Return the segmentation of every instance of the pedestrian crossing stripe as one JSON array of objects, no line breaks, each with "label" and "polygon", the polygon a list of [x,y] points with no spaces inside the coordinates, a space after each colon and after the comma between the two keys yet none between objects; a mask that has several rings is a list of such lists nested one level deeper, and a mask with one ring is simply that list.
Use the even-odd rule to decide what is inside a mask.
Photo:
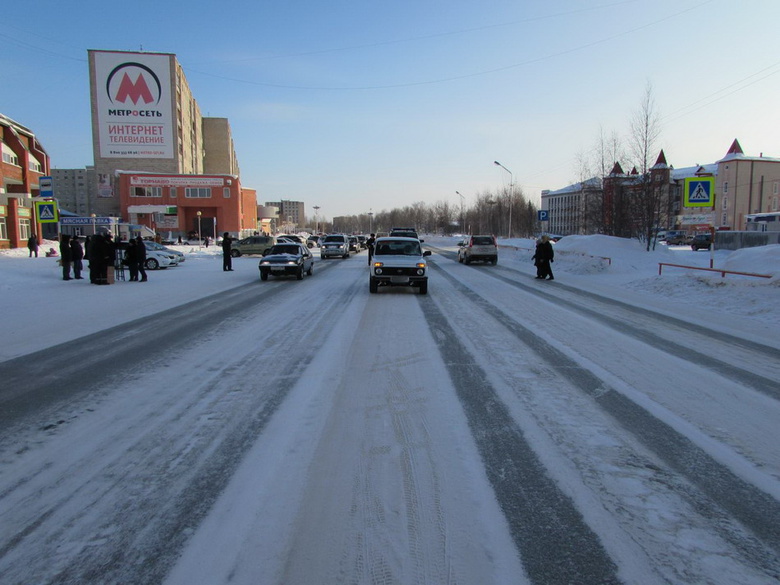
[{"label": "pedestrian crossing stripe", "polygon": [[715,177],[691,177],[684,180],[684,207],[714,207],[714,197]]},{"label": "pedestrian crossing stripe", "polygon": [[36,202],[35,206],[38,223],[54,223],[58,222],[58,212],[56,202],[50,201],[45,202]]}]

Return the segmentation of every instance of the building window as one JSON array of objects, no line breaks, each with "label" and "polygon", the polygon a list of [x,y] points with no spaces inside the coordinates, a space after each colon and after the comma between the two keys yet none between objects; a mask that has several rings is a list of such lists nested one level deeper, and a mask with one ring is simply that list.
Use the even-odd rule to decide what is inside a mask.
[{"label": "building window", "polygon": [[776,181],[773,184],[773,194],[776,195],[780,194],[780,182]]},{"label": "building window", "polygon": [[31,219],[19,219],[19,225],[20,239],[25,240],[29,238],[31,234]]},{"label": "building window", "polygon": [[14,154],[3,149],[2,156],[3,163],[19,166],[19,162],[18,157]]},{"label": "building window", "polygon": [[175,187],[170,187],[169,192],[171,198],[176,198],[177,196],[177,188]]},{"label": "building window", "polygon": [[162,191],[161,187],[134,187],[131,191],[131,197],[162,197]]},{"label": "building window", "polygon": [[778,211],[778,198],[776,195],[772,200],[772,211]]},{"label": "building window", "polygon": [[728,208],[728,197],[724,196],[723,195],[722,202],[722,208],[723,210],[727,210]]},{"label": "building window", "polygon": [[211,198],[211,188],[189,188],[189,187],[185,189],[185,198]]},{"label": "building window", "polygon": [[728,182],[724,182],[723,185],[723,194],[728,193]]},{"label": "building window", "polygon": [[29,170],[36,172],[41,173],[43,172],[42,167],[38,161],[31,158],[29,164]]},{"label": "building window", "polygon": [[0,217],[0,240],[8,240],[8,235],[7,231],[6,218],[4,217]]},{"label": "building window", "polygon": [[223,197],[226,198],[230,198],[230,188],[228,187],[224,187],[223,190]]}]

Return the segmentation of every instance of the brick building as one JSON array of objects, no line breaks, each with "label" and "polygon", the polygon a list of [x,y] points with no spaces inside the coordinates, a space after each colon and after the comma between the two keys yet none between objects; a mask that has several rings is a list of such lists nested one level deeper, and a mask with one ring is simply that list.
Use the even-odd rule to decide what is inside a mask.
[{"label": "brick building", "polygon": [[0,249],[6,249],[26,246],[27,239],[33,232],[40,238],[41,234],[35,220],[32,200],[40,194],[40,177],[49,175],[50,167],[49,156],[32,131],[0,113],[0,150],[2,150],[2,159],[0,166]]}]

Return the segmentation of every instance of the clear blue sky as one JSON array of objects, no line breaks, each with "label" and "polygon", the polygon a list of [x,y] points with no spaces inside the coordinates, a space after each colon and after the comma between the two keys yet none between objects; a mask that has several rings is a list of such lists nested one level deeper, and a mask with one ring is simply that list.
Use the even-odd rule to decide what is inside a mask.
[{"label": "clear blue sky", "polygon": [[259,201],[286,199],[305,201],[308,215],[316,204],[324,217],[385,210],[418,202],[460,205],[459,190],[470,204],[477,193],[507,187],[511,176],[492,162],[496,159],[509,169],[528,197],[537,202],[542,189],[558,189],[579,180],[576,156],[592,148],[601,129],[627,136],[631,114],[637,109],[649,81],[663,125],[660,142],[669,163],[678,168],[718,161],[736,137],[747,154],[780,157],[780,54],[775,36],[780,17],[780,0],[566,0],[542,2],[500,0],[301,1],[163,2],[143,0],[131,3],[84,0],[78,2],[44,1],[5,3],[0,34],[0,111],[36,132],[57,168],[76,168],[92,164],[87,48],[176,53],[204,115],[229,118],[245,186],[257,189]]}]

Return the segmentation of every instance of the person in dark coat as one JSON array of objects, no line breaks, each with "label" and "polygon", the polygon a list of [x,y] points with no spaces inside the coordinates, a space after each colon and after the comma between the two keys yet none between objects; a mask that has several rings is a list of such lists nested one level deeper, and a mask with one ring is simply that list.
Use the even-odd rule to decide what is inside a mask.
[{"label": "person in dark coat", "polygon": [[98,234],[92,238],[89,254],[90,260],[90,276],[92,284],[104,285],[108,284],[108,269],[109,265],[113,265],[114,253],[114,248],[113,243],[110,239],[110,234]]},{"label": "person in dark coat", "polygon": [[231,252],[232,246],[232,240],[228,232],[224,232],[223,237],[222,243],[223,255],[223,271],[232,271],[232,256]]},{"label": "person in dark coat", "polygon": [[28,239],[27,246],[29,250],[29,257],[35,256],[37,259],[38,255],[39,243],[36,235],[32,234]]},{"label": "person in dark coat", "polygon": [[79,240],[79,236],[73,236],[71,240],[70,245],[72,256],[74,279],[84,279],[81,275],[83,268],[83,263],[84,251]]},{"label": "person in dark coat", "polygon": [[128,266],[129,272],[129,281],[138,281],[138,276],[139,272],[138,267],[138,262],[137,243],[135,239],[131,238],[128,243],[124,253],[124,263]]},{"label": "person in dark coat", "polygon": [[547,279],[552,280],[554,279],[551,267],[551,264],[554,259],[554,251],[548,235],[543,235],[539,243],[537,244],[535,253],[533,257],[537,270],[537,279]]},{"label": "person in dark coat", "polygon": [[72,261],[72,254],[70,246],[70,236],[65,234],[61,234],[59,247],[60,257],[60,261],[62,269],[63,280],[70,280],[70,272]]},{"label": "person in dark coat", "polygon": [[135,238],[136,244],[136,257],[137,269],[141,276],[140,282],[146,282],[148,281],[145,269],[145,265],[147,257],[145,244],[142,237],[140,235]]},{"label": "person in dark coat", "polygon": [[371,233],[369,237],[366,241],[368,252],[368,264],[371,265],[376,239],[374,233]]}]

